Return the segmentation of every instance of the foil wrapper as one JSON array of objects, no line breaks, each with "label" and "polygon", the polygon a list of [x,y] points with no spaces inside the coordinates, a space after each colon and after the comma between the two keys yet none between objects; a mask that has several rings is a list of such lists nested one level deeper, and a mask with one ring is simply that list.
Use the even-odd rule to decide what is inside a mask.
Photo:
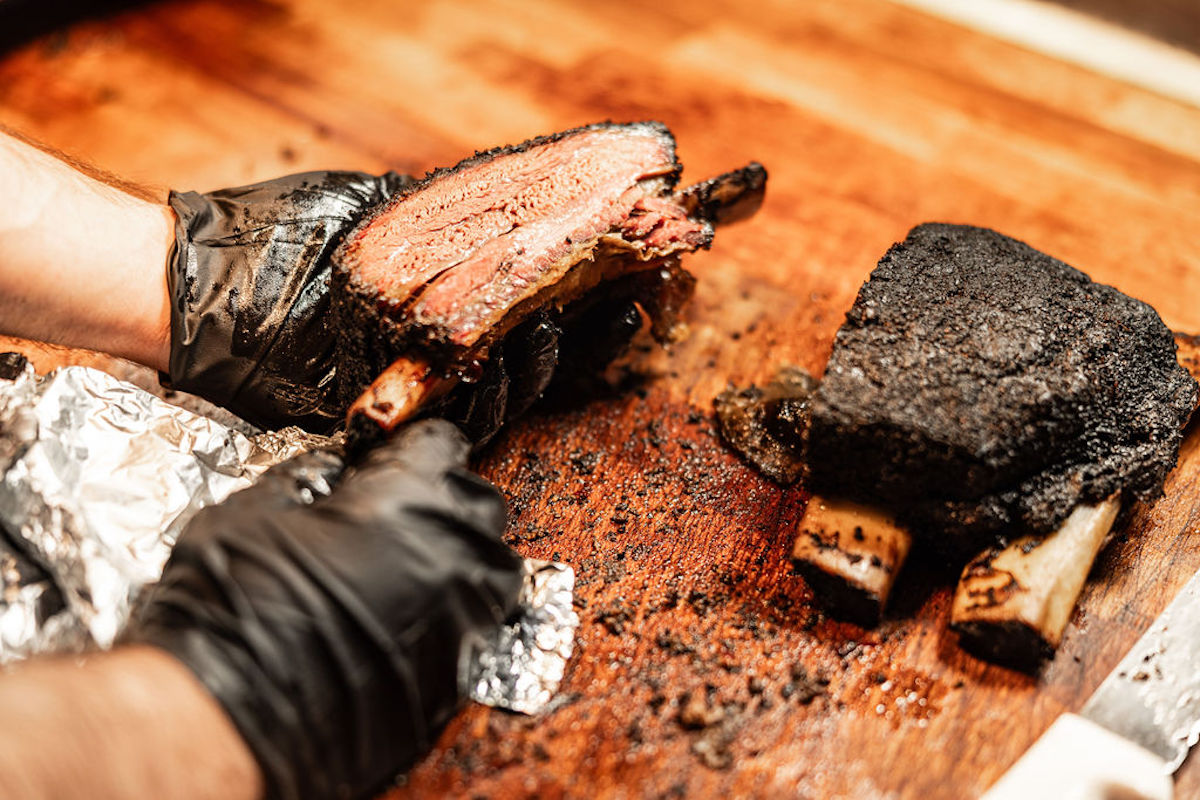
[{"label": "foil wrapper", "polygon": [[[312,448],[335,441],[294,428],[253,435],[173,404],[100,371],[84,367],[66,367],[39,379],[28,365],[11,380],[0,379],[0,621],[0,664],[47,652],[71,652],[111,646],[130,615],[139,592],[159,578],[177,536],[196,511],[252,484],[270,466]],[[497,630],[486,645],[477,649],[469,671],[474,699],[491,705],[534,714],[550,699],[560,682],[578,621],[572,609],[573,571],[563,565],[528,561],[519,619]]]},{"label": "foil wrapper", "polygon": [[559,563],[527,559],[524,563],[524,580],[520,600],[524,613],[514,622],[499,628],[486,647],[475,655],[470,675],[470,696],[478,702],[528,714],[537,714],[549,704],[562,678],[573,649],[574,634],[579,622],[573,603],[574,572],[571,567]]},{"label": "foil wrapper", "polygon": [[[0,662],[50,650],[60,652],[110,646],[128,617],[136,593],[159,577],[178,533],[197,510],[249,485],[271,465],[313,446],[318,438],[295,428],[268,435],[265,444],[203,416],[172,405],[143,390],[89,367],[64,367],[39,380],[29,366],[12,381],[0,381],[0,516],[4,523],[8,548],[0,626]],[[38,576],[34,581],[20,581],[21,574]]]}]

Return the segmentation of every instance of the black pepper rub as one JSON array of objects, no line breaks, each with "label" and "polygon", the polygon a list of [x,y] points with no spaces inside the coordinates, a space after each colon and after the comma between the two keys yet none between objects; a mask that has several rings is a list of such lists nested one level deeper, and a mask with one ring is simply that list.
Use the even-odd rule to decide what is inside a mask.
[{"label": "black pepper rub", "polygon": [[890,507],[915,535],[955,554],[979,550],[996,537],[1052,532],[1079,503],[1094,503],[1119,490],[1127,499],[1149,499],[1161,494],[1163,481],[1177,459],[1183,427],[1196,402],[1197,384],[1177,362],[1173,336],[1152,308],[1023,243],[985,228],[925,223],[888,251],[861,290],[837,336],[826,374],[813,400],[808,456],[814,490]]}]

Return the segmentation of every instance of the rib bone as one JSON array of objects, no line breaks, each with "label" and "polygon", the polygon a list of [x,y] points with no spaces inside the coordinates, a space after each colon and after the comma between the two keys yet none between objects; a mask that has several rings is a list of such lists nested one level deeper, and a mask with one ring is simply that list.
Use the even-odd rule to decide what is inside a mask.
[{"label": "rib bone", "polygon": [[1119,502],[1114,496],[1095,505],[1078,505],[1058,530],[1044,536],[1023,537],[1002,549],[992,548],[973,559],[964,570],[952,603],[951,626],[960,633],[962,645],[987,659],[1028,670],[1035,668],[1056,649],[1092,565],[1118,514]]},{"label": "rib bone", "polygon": [[816,600],[838,616],[865,626],[877,624],[885,607],[889,594],[911,546],[911,536],[882,511],[847,501],[833,500],[813,495],[799,524],[792,555],[795,567],[811,586]]},{"label": "rib bone", "polygon": [[348,422],[359,415],[375,422],[382,431],[389,433],[403,423],[408,421],[426,404],[442,396],[458,383],[458,379],[441,375],[423,360],[401,358],[392,363],[358,398],[349,409]]},{"label": "rib bone", "polygon": [[[989,660],[1032,671],[1056,650],[1087,576],[1120,508],[1117,499],[1111,498],[1095,506],[1078,506],[1058,530],[1044,537],[1025,537],[1002,549],[991,548],[973,559],[963,571],[952,606],[951,626],[959,632],[964,647]],[[1195,377],[1200,378],[1200,337],[1176,332],[1177,361]]]}]

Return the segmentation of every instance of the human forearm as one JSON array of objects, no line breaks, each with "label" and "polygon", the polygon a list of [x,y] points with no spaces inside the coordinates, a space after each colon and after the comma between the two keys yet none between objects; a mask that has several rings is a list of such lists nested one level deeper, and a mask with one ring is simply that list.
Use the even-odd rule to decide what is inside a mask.
[{"label": "human forearm", "polygon": [[172,657],[151,647],[137,646],[94,656],[83,663],[66,658],[30,662],[11,671],[0,682],[0,797],[22,800],[84,796],[98,800],[151,797],[184,800],[253,800],[261,795],[261,779],[257,766],[229,719],[191,673]]},{"label": "human forearm", "polygon": [[169,343],[169,312],[165,267],[174,239],[174,219],[169,208],[93,177],[62,160],[0,129],[0,333],[105,351],[165,370]]}]

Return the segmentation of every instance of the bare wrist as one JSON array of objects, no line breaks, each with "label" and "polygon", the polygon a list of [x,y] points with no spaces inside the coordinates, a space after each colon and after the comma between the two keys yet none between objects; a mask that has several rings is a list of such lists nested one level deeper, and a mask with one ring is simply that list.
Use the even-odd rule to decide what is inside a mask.
[{"label": "bare wrist", "polygon": [[166,284],[166,263],[174,243],[174,217],[167,205],[132,194],[26,142],[0,133],[0,200],[20,197],[20,202],[0,203],[0,333],[65,345],[104,351],[165,370],[169,345],[169,303]]}]

